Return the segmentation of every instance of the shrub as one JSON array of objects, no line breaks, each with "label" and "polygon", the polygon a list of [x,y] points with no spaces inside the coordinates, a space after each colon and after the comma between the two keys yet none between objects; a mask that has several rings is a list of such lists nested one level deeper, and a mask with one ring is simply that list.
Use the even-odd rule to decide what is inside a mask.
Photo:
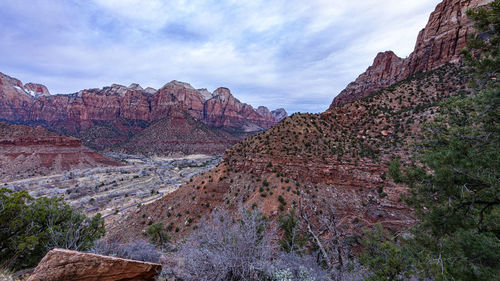
[{"label": "shrub", "polygon": [[149,237],[152,242],[160,247],[164,247],[167,246],[170,241],[171,237],[167,234],[167,229],[162,225],[164,224],[160,222],[160,223],[153,224],[146,229],[145,235]]},{"label": "shrub", "polygon": [[112,241],[98,240],[95,244],[90,250],[91,253],[99,254],[103,255],[135,260],[149,262],[158,263],[162,254],[157,250],[155,245],[148,242],[144,240],[130,240],[126,243],[120,243],[117,241]]},{"label": "shrub", "polygon": [[278,252],[275,243],[277,236],[276,230],[262,215],[259,210],[240,210],[239,216],[241,220],[235,221],[228,219],[230,215],[223,211],[214,211],[210,220],[200,223],[198,228],[193,234],[180,248],[175,254],[182,265],[172,269],[175,276],[184,280],[271,280],[328,280],[327,276],[323,270],[319,267],[311,256],[300,256],[295,253],[286,253]]},{"label": "shrub", "polygon": [[34,199],[25,191],[16,192],[3,188],[0,192],[0,262],[3,266],[18,269],[34,267],[45,254],[54,247],[76,250],[85,250],[93,246],[94,241],[105,234],[104,221],[99,213],[91,219],[62,201],[62,198],[42,198]]}]

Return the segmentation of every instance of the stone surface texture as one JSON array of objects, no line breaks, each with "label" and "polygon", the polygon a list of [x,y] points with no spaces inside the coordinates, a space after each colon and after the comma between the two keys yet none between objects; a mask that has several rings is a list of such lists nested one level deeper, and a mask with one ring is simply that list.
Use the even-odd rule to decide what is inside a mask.
[{"label": "stone surface texture", "polygon": [[42,259],[28,280],[29,281],[128,281],[137,280],[152,281],[157,274],[161,271],[161,265],[152,263],[124,259],[74,251],[59,249],[53,249]]},{"label": "stone surface texture", "polygon": [[414,50],[406,59],[399,58],[391,51],[382,52],[377,55],[372,65],[353,82],[348,85],[332,102],[330,109],[370,95],[395,83],[405,79],[420,71],[424,72],[435,69],[447,63],[458,63],[461,57],[460,53],[465,48],[468,36],[474,32],[473,23],[466,15],[467,9],[486,5],[493,0],[443,0],[431,14],[426,26],[418,35]]}]

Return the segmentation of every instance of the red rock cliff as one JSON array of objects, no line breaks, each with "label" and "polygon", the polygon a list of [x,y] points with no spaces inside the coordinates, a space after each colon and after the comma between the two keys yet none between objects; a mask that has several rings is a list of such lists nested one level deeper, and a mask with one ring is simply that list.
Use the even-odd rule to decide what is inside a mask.
[{"label": "red rock cliff", "polygon": [[[104,146],[126,140],[154,122],[171,115],[176,111],[186,112],[197,120],[216,128],[239,132],[251,132],[263,130],[276,124],[281,120],[266,112],[261,114],[251,106],[241,102],[232,96],[228,89],[220,88],[212,94],[205,89],[197,90],[187,83],[173,81],[156,91],[151,88],[144,89],[137,84],[133,84],[128,87],[116,84],[100,89],[87,89],[71,95],[51,95],[45,86],[31,83],[24,86],[20,81],[0,73],[0,120],[23,123],[31,125],[40,125],[54,130],[86,139],[93,139],[84,143],[100,148]],[[97,144],[92,142],[99,142],[104,145]]]},{"label": "red rock cliff", "polygon": [[436,68],[448,63],[456,63],[460,61],[460,51],[466,47],[466,40],[473,30],[473,23],[466,15],[466,10],[470,8],[474,8],[488,4],[491,0],[443,0],[431,14],[428,22],[425,28],[419,33],[414,50],[407,59],[402,59],[396,56],[393,52],[389,51],[378,54],[370,67],[353,82],[348,85],[333,101],[330,107],[331,108],[368,96],[395,83],[405,79],[419,71],[428,71]]}]

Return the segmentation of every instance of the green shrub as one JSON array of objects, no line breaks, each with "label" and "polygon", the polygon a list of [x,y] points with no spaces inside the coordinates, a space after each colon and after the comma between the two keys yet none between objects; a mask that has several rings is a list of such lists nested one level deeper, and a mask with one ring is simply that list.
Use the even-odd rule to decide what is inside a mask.
[{"label": "green shrub", "polygon": [[0,263],[5,267],[16,269],[34,267],[49,250],[56,247],[77,250],[86,250],[93,246],[94,241],[105,234],[104,221],[100,214],[90,218],[65,203],[62,198],[44,198],[33,199],[26,191],[14,192],[3,187],[0,191]]}]

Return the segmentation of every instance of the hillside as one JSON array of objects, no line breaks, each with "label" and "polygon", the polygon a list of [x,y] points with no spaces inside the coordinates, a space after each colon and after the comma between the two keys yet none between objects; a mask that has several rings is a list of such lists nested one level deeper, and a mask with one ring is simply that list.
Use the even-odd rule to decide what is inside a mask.
[{"label": "hillside", "polygon": [[155,122],[143,130],[132,137],[124,143],[111,148],[116,151],[122,150],[130,153],[144,155],[160,155],[168,151],[178,152],[186,154],[202,153],[206,154],[221,153],[230,145],[239,141],[242,137],[233,135],[223,130],[214,128],[196,120],[190,115],[181,111],[171,113],[166,117]]},{"label": "hillside", "polygon": [[[410,156],[419,148],[415,146],[425,122],[433,120],[440,102],[453,95],[467,95],[469,77],[464,74],[459,53],[472,29],[472,22],[466,18],[465,11],[490,2],[478,0],[443,0],[431,15],[425,29],[419,34],[414,52],[404,61],[391,52],[380,53],[373,65],[344,91],[335,98],[330,109],[321,114],[294,114],[270,129],[237,144],[226,151],[221,165],[208,173],[198,176],[175,192],[122,218],[131,226],[124,235],[136,235],[144,230],[146,224],[160,221],[176,230],[174,236],[179,237],[192,230],[198,220],[217,208],[234,210],[240,206],[250,207],[257,206],[272,218],[285,213],[307,199],[316,211],[334,206],[337,218],[346,231],[359,232],[361,228],[380,222],[386,227],[398,230],[414,223],[414,214],[399,198],[406,190],[405,186],[395,184],[386,176],[390,159],[399,158],[406,162],[411,161]],[[119,229],[113,229],[112,233],[120,233]]]},{"label": "hillside", "polygon": [[121,166],[122,164],[98,153],[82,145],[81,141],[73,137],[62,135],[48,131],[40,127],[35,128],[21,125],[13,125],[0,122],[0,180],[5,181],[29,177],[42,176],[59,173],[70,170],[75,169],[89,168],[111,166]]},{"label": "hillside", "polygon": [[303,196],[307,198],[320,209],[325,204],[336,207],[341,225],[350,231],[358,231],[363,227],[379,222],[392,229],[400,229],[414,223],[412,212],[399,199],[405,188],[392,182],[387,175],[388,162],[397,156],[407,161],[415,148],[412,144],[418,137],[423,123],[432,119],[436,111],[438,102],[454,94],[466,94],[467,77],[462,74],[460,67],[449,64],[430,72],[417,74],[369,97],[338,107],[320,114],[294,114],[273,128],[237,144],[226,151],[222,164],[213,170],[194,178],[192,182],[181,187],[173,193],[132,213],[125,215],[122,219],[131,227],[123,234],[122,229],[111,227],[111,234],[135,235],[143,230],[150,221],[170,225],[174,236],[179,237],[191,231],[197,221],[215,209],[236,209],[240,206],[250,207],[256,205],[273,218],[297,205]]}]

